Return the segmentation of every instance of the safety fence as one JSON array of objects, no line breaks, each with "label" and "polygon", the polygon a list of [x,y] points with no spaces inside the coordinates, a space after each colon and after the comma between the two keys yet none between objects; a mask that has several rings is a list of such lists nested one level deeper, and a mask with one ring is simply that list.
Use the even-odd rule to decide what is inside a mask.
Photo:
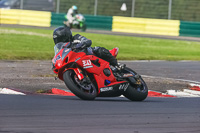
[{"label": "safety fence", "polygon": [[194,21],[200,21],[199,6],[200,8],[200,0],[56,0],[56,9],[57,13],[66,13],[68,10],[72,5],[76,5],[81,14],[86,14],[94,15],[113,16],[136,17],[141,18],[165,19],[175,20]]},{"label": "safety fence", "polygon": [[97,15],[108,16],[115,16],[134,17],[143,18],[166,19],[176,20],[193,21],[200,21],[199,6],[200,8],[200,0],[6,0],[2,0],[0,4],[0,8],[14,9],[35,10],[42,11],[46,11],[60,13],[66,13],[68,10],[72,5],[76,5],[78,7],[78,11],[82,14],[92,15],[97,16]]},{"label": "safety fence", "polygon": [[[157,19],[140,18],[113,16],[99,16],[85,15],[87,28],[89,29],[106,30],[116,32],[136,33],[143,34],[163,35],[176,36],[185,36],[200,37],[200,22],[181,21],[179,20]],[[57,14],[59,13],[43,12],[39,11],[23,10],[12,9],[10,10],[0,9],[0,24],[8,24],[27,25],[32,26],[49,27],[53,27],[62,26],[65,19],[65,14],[63,13]]]}]

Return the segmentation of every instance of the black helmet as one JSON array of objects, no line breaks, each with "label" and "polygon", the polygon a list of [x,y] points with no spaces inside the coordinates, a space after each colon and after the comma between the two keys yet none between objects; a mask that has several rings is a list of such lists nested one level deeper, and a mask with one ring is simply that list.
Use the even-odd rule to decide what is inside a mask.
[{"label": "black helmet", "polygon": [[71,28],[62,26],[57,28],[56,28],[53,33],[53,34],[54,43],[56,44],[60,42],[71,42],[72,40],[72,34],[70,29]]}]

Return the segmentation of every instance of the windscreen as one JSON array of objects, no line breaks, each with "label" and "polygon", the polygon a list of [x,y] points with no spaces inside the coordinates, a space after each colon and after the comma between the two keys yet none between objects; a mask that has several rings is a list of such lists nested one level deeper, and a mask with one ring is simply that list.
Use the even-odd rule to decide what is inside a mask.
[{"label": "windscreen", "polygon": [[57,43],[54,47],[54,51],[56,56],[57,54],[64,46],[67,47],[71,44],[69,42],[66,46],[66,43],[64,43],[60,42],[62,43]]},{"label": "windscreen", "polygon": [[61,50],[63,45],[65,45],[63,43],[59,43],[55,45],[54,48],[55,55],[57,55],[57,53]]}]

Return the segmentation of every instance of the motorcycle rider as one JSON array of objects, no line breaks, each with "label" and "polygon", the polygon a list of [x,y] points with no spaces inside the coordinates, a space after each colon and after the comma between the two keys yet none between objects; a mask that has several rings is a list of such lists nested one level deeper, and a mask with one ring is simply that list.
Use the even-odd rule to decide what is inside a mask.
[{"label": "motorcycle rider", "polygon": [[123,69],[125,66],[125,64],[120,64],[118,63],[116,58],[113,56],[112,55],[106,48],[102,47],[91,47],[92,43],[93,42],[89,39],[88,39],[85,37],[78,34],[77,34],[73,36],[72,37],[72,33],[69,27],[65,27],[61,26],[61,27],[56,28],[53,33],[53,39],[55,44],[54,48],[55,52],[55,54],[61,49],[65,46],[66,47],[74,49],[77,48],[86,49],[86,53],[90,55],[95,55],[98,57],[103,59],[107,61],[113,66],[119,70]]},{"label": "motorcycle rider", "polygon": [[66,17],[68,21],[67,20],[66,24],[68,27],[72,27],[72,25],[75,21],[75,15],[78,14],[78,10],[77,6],[73,5],[68,11]]}]

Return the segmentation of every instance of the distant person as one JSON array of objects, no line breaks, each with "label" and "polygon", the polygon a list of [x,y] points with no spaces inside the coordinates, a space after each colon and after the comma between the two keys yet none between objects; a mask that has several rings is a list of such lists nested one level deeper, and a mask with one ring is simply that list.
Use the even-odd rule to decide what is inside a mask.
[{"label": "distant person", "polygon": [[74,21],[75,21],[75,17],[77,13],[78,15],[78,10],[77,6],[73,5],[68,11],[66,17],[68,21],[67,21],[66,25],[71,28]]}]

